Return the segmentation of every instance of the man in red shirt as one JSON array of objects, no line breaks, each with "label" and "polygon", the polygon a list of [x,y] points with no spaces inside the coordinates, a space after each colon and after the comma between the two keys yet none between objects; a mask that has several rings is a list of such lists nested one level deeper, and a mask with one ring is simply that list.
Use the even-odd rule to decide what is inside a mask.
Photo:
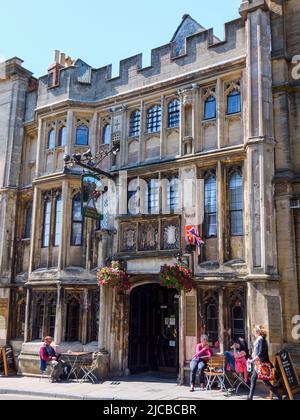
[{"label": "man in red shirt", "polygon": [[196,349],[196,353],[193,358],[190,364],[191,371],[191,375],[190,379],[191,387],[190,392],[194,392],[195,388],[195,384],[197,372],[199,371],[200,379],[200,389],[203,390],[205,389],[205,376],[204,371],[210,358],[212,357],[213,353],[210,347],[207,335],[202,335],[200,344],[197,345]]}]

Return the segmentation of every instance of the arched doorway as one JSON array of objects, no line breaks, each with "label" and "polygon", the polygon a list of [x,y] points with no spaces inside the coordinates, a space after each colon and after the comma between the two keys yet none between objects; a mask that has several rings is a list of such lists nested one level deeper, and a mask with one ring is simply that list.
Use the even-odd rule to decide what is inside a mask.
[{"label": "arched doorway", "polygon": [[177,290],[162,287],[158,284],[149,284],[137,287],[131,292],[130,301],[130,320],[129,343],[129,369],[132,374],[144,372],[150,372],[155,371],[172,373],[177,374],[179,369],[179,295]]}]

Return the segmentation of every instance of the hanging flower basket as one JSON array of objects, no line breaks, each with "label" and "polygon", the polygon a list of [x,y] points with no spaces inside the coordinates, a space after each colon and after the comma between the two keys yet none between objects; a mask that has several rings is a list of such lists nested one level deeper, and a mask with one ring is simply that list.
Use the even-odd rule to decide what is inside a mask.
[{"label": "hanging flower basket", "polygon": [[178,262],[175,266],[170,266],[166,265],[161,267],[160,275],[161,285],[170,289],[172,288],[180,290],[186,292],[190,292],[193,288],[193,280],[192,271],[183,263]]},{"label": "hanging flower basket", "polygon": [[131,287],[129,280],[129,277],[126,272],[121,266],[120,261],[113,261],[109,267],[105,267],[98,270],[98,282],[99,286],[108,287],[115,289],[119,292],[123,292],[129,290]]}]

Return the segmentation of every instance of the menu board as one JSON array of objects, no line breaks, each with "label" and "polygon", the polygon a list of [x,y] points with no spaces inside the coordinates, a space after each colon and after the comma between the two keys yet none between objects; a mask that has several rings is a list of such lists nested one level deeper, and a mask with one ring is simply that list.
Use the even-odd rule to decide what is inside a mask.
[{"label": "menu board", "polygon": [[15,365],[14,356],[12,347],[8,346],[0,348],[0,375],[8,376],[10,375],[14,375],[16,374],[16,370]]},{"label": "menu board", "polygon": [[294,366],[289,353],[283,349],[277,356],[277,360],[284,382],[286,388],[290,399],[292,400],[294,399],[294,395],[300,392],[300,385],[298,377]]}]

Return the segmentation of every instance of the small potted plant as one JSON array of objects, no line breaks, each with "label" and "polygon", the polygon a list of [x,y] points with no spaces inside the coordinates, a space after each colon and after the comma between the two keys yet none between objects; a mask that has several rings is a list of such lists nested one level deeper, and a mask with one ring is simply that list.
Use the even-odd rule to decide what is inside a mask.
[{"label": "small potted plant", "polygon": [[110,267],[104,267],[98,270],[98,283],[100,287],[106,287],[114,289],[120,292],[124,292],[130,289],[131,287],[129,280],[129,277],[126,272],[122,267],[119,261],[112,261]]},{"label": "small potted plant", "polygon": [[182,261],[178,261],[174,266],[165,265],[161,267],[160,275],[161,285],[170,289],[173,288],[182,291],[186,292],[190,292],[193,288],[193,279],[192,272]]}]

